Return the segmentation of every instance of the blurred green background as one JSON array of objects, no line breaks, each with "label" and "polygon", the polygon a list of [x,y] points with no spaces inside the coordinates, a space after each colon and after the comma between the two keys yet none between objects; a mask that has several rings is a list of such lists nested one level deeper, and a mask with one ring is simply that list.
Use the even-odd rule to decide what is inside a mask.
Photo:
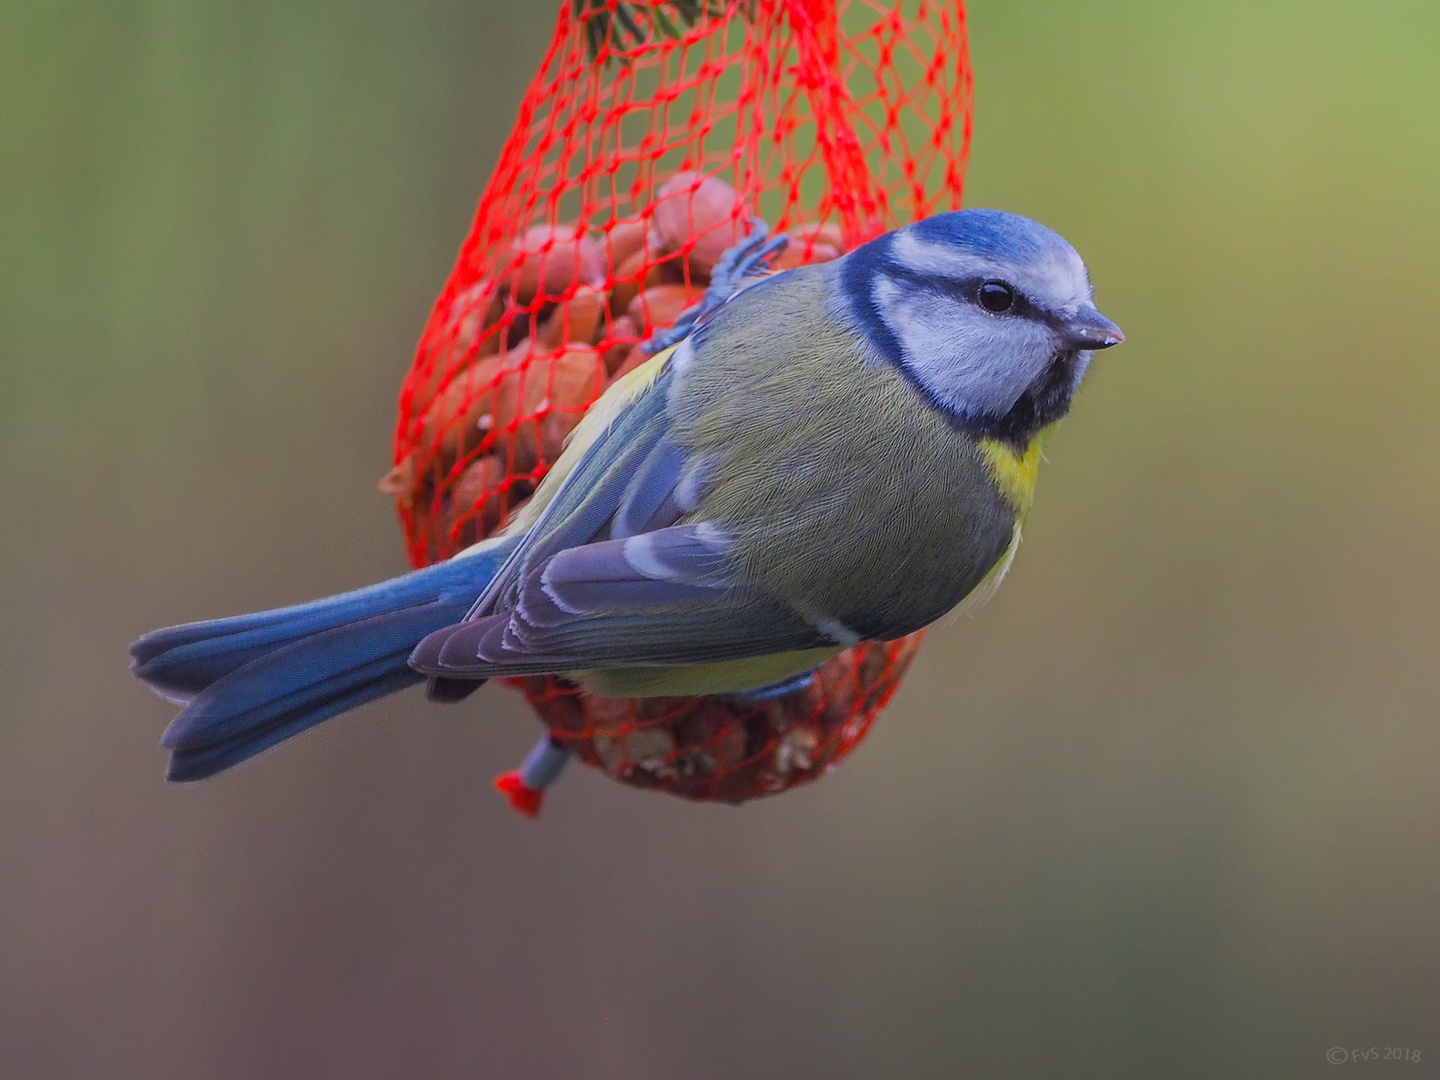
[{"label": "blurred green background", "polygon": [[[488,786],[537,732],[513,694],[492,687],[459,709],[427,708],[413,691],[317,731],[248,767],[191,790],[165,786],[156,738],[173,712],[126,675],[124,645],[153,626],[306,599],[402,570],[400,531],[373,483],[387,465],[394,391],[551,24],[555,1],[9,3],[0,8],[0,596],[0,1076],[501,1078],[1268,1077],[1440,1074],[1440,726],[1436,282],[1440,274],[1440,7],[1432,2],[972,2],[978,116],[967,202],[1032,214],[1074,240],[1129,343],[1104,357],[1056,440],[1016,571],[988,609],[931,637],[906,686],[853,759],[821,784],[736,810],[634,792],[580,768],[565,777],[538,826],[514,816]],[[1422,1064],[1327,1065],[1335,1046],[1419,1048]]]}]

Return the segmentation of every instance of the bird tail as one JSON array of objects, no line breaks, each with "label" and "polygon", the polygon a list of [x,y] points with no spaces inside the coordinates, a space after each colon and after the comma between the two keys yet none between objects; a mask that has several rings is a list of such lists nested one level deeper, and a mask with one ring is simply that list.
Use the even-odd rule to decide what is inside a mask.
[{"label": "bird tail", "polygon": [[163,697],[186,706],[164,733],[161,745],[172,752],[166,778],[175,781],[196,781],[227,769],[339,713],[424,680],[407,662],[413,647],[429,633],[462,620],[518,542],[516,536],[490,542],[456,558],[366,588],[293,607],[163,629],[143,636],[130,647],[133,673]]}]

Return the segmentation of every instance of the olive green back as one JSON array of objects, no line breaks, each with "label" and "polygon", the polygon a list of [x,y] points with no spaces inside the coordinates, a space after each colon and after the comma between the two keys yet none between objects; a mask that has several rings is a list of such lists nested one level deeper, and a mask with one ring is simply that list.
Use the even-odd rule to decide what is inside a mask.
[{"label": "olive green back", "polygon": [[1012,540],[1015,513],[996,487],[977,443],[919,397],[895,368],[870,350],[835,297],[835,262],[780,275],[739,295],[699,335],[695,358],[681,373],[671,394],[673,436],[696,453],[715,456],[718,477],[696,516],[732,530],[742,577],[813,615],[838,621],[863,638],[893,638],[933,621],[960,602],[1002,556]]}]

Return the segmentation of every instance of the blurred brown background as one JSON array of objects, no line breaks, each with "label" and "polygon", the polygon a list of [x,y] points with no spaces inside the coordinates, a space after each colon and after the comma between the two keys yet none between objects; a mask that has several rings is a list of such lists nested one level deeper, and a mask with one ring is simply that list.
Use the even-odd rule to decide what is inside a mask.
[{"label": "blurred brown background", "polygon": [[[0,11],[0,605],[0,1075],[7,1077],[461,1077],[727,1080],[734,1077],[1261,1077],[1440,1074],[1440,735],[1436,667],[1440,453],[1436,453],[1440,7],[1432,3],[973,0],[978,126],[967,201],[1035,215],[1075,241],[1129,343],[1105,357],[1056,440],[1016,571],[988,609],[931,637],[907,685],[852,760],[819,785],[742,809],[690,805],[572,770],[536,825],[514,816],[488,786],[537,734],[515,695],[494,687],[456,709],[427,708],[414,691],[331,724],[236,772],[189,790],[165,786],[156,739],[173,711],[126,675],[124,645],[157,625],[307,599],[402,570],[400,532],[373,483],[387,465],[394,391],[551,24],[555,2],[54,2]],[[1420,1048],[1422,1063],[1326,1064],[1335,1046]]]}]

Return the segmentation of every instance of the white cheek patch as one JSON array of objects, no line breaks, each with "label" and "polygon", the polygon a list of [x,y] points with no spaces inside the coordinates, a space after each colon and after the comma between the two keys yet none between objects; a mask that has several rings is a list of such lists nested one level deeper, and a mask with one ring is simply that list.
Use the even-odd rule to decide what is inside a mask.
[{"label": "white cheek patch", "polygon": [[1047,329],[1029,320],[998,318],[979,311],[968,302],[904,284],[882,275],[875,279],[871,296],[881,317],[899,345],[905,368],[939,404],[958,415],[1004,415],[1053,358],[1054,348]]}]

